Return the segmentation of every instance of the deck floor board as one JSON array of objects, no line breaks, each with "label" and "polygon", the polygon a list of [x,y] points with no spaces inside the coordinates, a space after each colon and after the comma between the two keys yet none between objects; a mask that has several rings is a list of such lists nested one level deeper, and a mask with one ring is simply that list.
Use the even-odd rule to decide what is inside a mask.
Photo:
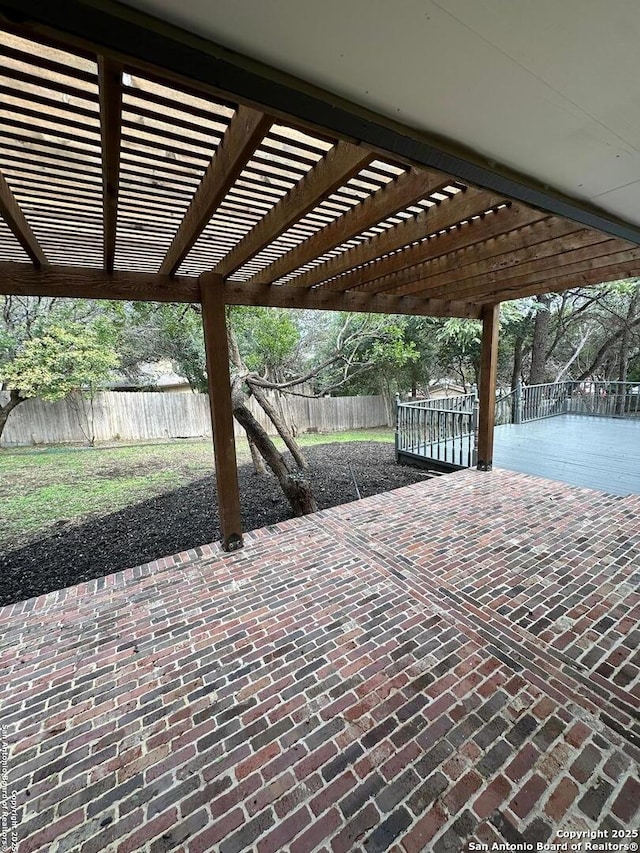
[{"label": "deck floor board", "polygon": [[592,488],[618,495],[640,494],[640,420],[563,415],[518,425],[501,425],[495,430],[494,466],[503,469],[540,476],[574,485]]}]

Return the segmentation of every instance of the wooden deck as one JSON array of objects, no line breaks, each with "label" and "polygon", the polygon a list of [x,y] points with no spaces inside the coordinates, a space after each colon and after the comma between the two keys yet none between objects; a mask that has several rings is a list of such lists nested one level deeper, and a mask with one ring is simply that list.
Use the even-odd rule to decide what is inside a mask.
[{"label": "wooden deck", "polygon": [[513,471],[536,475],[574,485],[594,488],[611,494],[626,495],[631,493],[640,494],[640,420],[630,419],[626,420],[581,416],[564,415],[519,425],[505,425],[497,427],[495,433],[494,466]]}]

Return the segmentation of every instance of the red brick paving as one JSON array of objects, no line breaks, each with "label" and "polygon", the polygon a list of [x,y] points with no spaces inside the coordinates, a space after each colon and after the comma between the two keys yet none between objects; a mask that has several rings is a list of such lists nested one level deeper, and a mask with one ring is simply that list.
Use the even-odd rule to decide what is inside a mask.
[{"label": "red brick paving", "polygon": [[17,791],[19,851],[190,853],[364,851],[449,851],[559,840],[561,830],[614,832],[638,827],[639,593],[640,499],[621,498],[498,470],[488,475],[466,471],[252,533],[242,551],[229,556],[210,546],[2,609],[3,723],[9,743],[9,790]]}]

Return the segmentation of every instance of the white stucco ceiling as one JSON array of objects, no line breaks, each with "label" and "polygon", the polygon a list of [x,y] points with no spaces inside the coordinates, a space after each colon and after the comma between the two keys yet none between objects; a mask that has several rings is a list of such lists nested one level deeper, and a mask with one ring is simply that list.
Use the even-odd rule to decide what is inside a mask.
[{"label": "white stucco ceiling", "polygon": [[305,0],[128,0],[135,7],[289,73],[410,126],[445,137],[576,198],[586,200],[627,221],[640,225],[640,0]]}]

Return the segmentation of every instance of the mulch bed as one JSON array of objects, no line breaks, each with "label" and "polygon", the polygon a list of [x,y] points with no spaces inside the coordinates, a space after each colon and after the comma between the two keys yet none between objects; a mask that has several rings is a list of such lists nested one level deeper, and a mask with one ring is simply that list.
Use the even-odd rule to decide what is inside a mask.
[{"label": "mulch bed", "polygon": [[[78,524],[64,526],[55,534],[0,555],[0,605],[8,604],[109,574],[128,567],[146,563],[163,556],[187,550],[219,539],[219,521],[214,477],[208,476],[192,484],[131,506],[123,510]],[[308,472],[320,510],[357,499],[353,476],[362,498],[424,480],[427,475],[413,468],[395,465],[393,445],[379,442],[322,444],[305,450],[310,465]],[[239,477],[244,528],[250,530],[291,518],[290,508],[273,476],[257,476],[249,464],[239,467]]]}]

